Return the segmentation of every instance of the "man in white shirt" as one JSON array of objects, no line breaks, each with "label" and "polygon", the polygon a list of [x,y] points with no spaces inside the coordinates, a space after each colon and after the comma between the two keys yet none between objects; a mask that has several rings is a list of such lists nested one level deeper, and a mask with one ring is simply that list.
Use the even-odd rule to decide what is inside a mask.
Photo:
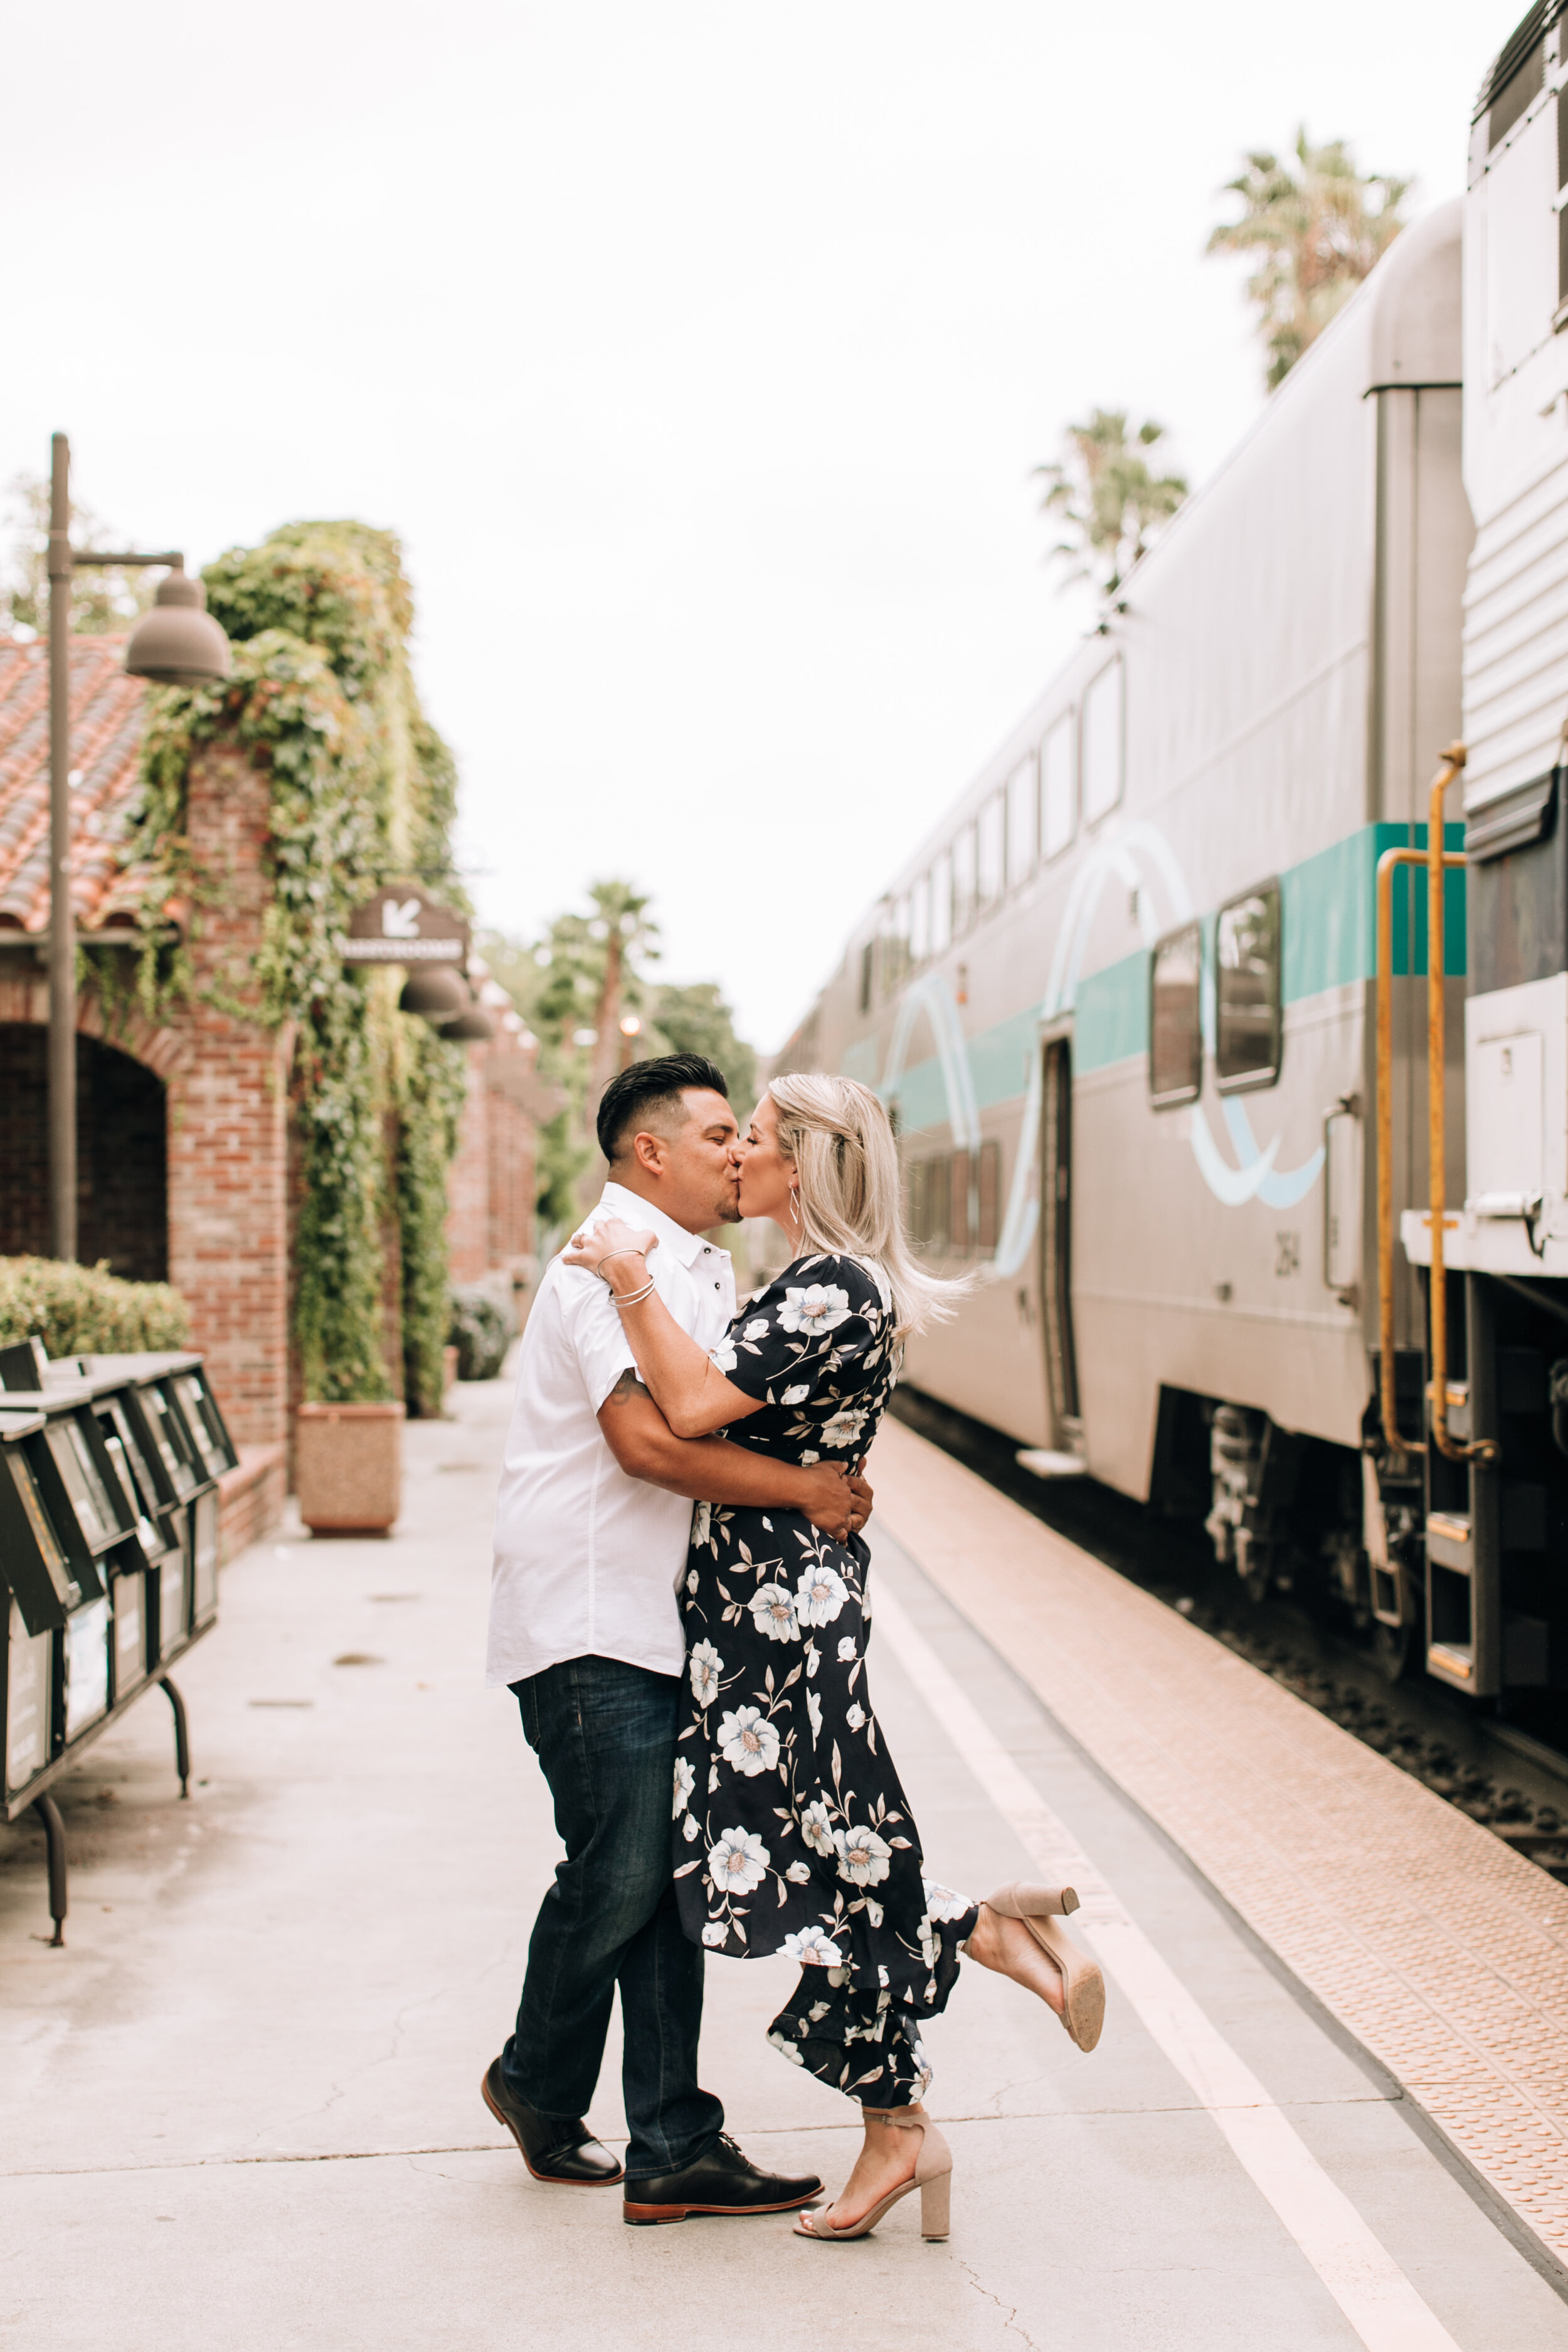
[{"label": "man in white shirt", "polygon": [[[697,2081],[704,1956],[681,1931],[672,1876],[670,1821],[684,1643],[676,1591],[685,1570],[693,1499],[797,1509],[839,1536],[867,1517],[869,1490],[829,1463],[801,1469],[713,1439],[676,1439],[640,1380],[606,1283],[556,1258],[545,1272],[527,1323],[498,1500],[487,1679],[517,1693],[525,1733],[549,1781],[565,1854],[536,1919],[515,2031],[483,2080],[486,2105],[512,2133],[535,2179],[625,2185],[637,2221],[787,2210],[817,2195],[821,2181],[760,2172],[722,2132],[723,2108]],[[600,1208],[659,1233],[649,1273],[675,1318],[707,1349],[716,1345],[736,1311],[731,1258],[701,1234],[739,1216],[737,1129],[721,1072],[699,1055],[637,1063],[605,1087],[596,1127],[610,1173]],[[596,2084],[616,1984],[624,2018],[623,2094],[630,2140],[624,2171],[582,2121]]]}]

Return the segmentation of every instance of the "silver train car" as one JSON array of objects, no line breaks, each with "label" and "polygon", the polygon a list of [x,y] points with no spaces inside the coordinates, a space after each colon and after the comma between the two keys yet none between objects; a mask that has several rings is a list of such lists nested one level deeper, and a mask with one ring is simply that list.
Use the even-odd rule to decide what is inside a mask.
[{"label": "silver train car", "polygon": [[1408,230],[1271,400],[1253,431],[1129,579],[1121,599],[855,929],[840,965],[778,1065],[837,1068],[877,1087],[899,1124],[910,1222],[932,1264],[982,1274],[957,1318],[911,1346],[905,1377],[925,1392],[1011,1435],[1042,1475],[1087,1471],[1125,1494],[1198,1518],[1251,1591],[1313,1590],[1368,1635],[1390,1675],[1414,1666],[1563,1748],[1568,1737],[1568,10],[1550,0],[1517,26],[1487,75],[1473,118],[1468,194]]},{"label": "silver train car", "polygon": [[1462,686],[1470,969],[1465,1013],[1464,1183],[1439,1228],[1440,1265],[1434,1265],[1434,1223],[1414,1203],[1402,1219],[1405,1255],[1426,1276],[1433,1303],[1428,1354],[1453,1370],[1445,1385],[1450,1431],[1426,1426],[1425,1551],[1428,1669],[1561,1738],[1568,1679],[1568,831],[1563,808],[1568,694],[1568,15],[1537,5],[1505,45],[1483,89],[1472,129],[1464,236],[1464,480],[1476,529],[1464,603]]}]

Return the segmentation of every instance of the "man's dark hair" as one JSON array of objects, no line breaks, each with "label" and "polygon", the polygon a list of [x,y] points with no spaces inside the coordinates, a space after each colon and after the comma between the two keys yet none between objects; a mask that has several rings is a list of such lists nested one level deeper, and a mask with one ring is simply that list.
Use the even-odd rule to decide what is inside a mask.
[{"label": "man's dark hair", "polygon": [[679,1097],[685,1089],[710,1089],[728,1099],[728,1080],[713,1062],[696,1054],[681,1054],[638,1061],[612,1078],[604,1090],[596,1115],[597,1140],[606,1160],[613,1163],[626,1135],[661,1115],[667,1121],[680,1117]]}]

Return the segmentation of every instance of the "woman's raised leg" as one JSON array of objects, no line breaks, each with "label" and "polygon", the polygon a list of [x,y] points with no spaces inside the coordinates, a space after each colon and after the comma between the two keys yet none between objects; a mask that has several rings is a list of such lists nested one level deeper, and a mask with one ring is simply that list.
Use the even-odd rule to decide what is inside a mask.
[{"label": "woman's raised leg", "polygon": [[968,1956],[1007,1976],[1041,1998],[1061,2020],[1073,2042],[1088,2053],[1098,2044],[1103,2022],[1105,1985],[1098,1963],[1063,1931],[1061,1918],[1078,1907],[1078,1897],[1071,1888],[1053,1889],[1016,1882],[983,1901],[964,1948]]}]

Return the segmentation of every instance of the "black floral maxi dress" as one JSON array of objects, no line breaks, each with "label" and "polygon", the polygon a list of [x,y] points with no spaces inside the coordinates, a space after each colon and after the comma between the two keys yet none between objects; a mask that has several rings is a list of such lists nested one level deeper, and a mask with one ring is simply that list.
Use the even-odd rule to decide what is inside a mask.
[{"label": "black floral maxi dress", "polygon": [[[675,1868],[684,1930],[713,1952],[748,1958],[784,1951],[802,1963],[801,1985],[770,2028],[769,2038],[786,2056],[862,2104],[888,2107],[918,2102],[931,2079],[919,2024],[944,2009],[978,1906],[924,1877],[917,1831],[871,1709],[866,1673],[868,1547],[858,1536],[839,1546],[795,1512],[697,1505],[683,1592],[689,1683],[674,1783]],[[885,1282],[854,1258],[817,1255],[796,1262],[740,1313],[712,1359],[763,1409],[727,1431],[731,1442],[800,1464],[865,1455],[899,1371]]]}]

